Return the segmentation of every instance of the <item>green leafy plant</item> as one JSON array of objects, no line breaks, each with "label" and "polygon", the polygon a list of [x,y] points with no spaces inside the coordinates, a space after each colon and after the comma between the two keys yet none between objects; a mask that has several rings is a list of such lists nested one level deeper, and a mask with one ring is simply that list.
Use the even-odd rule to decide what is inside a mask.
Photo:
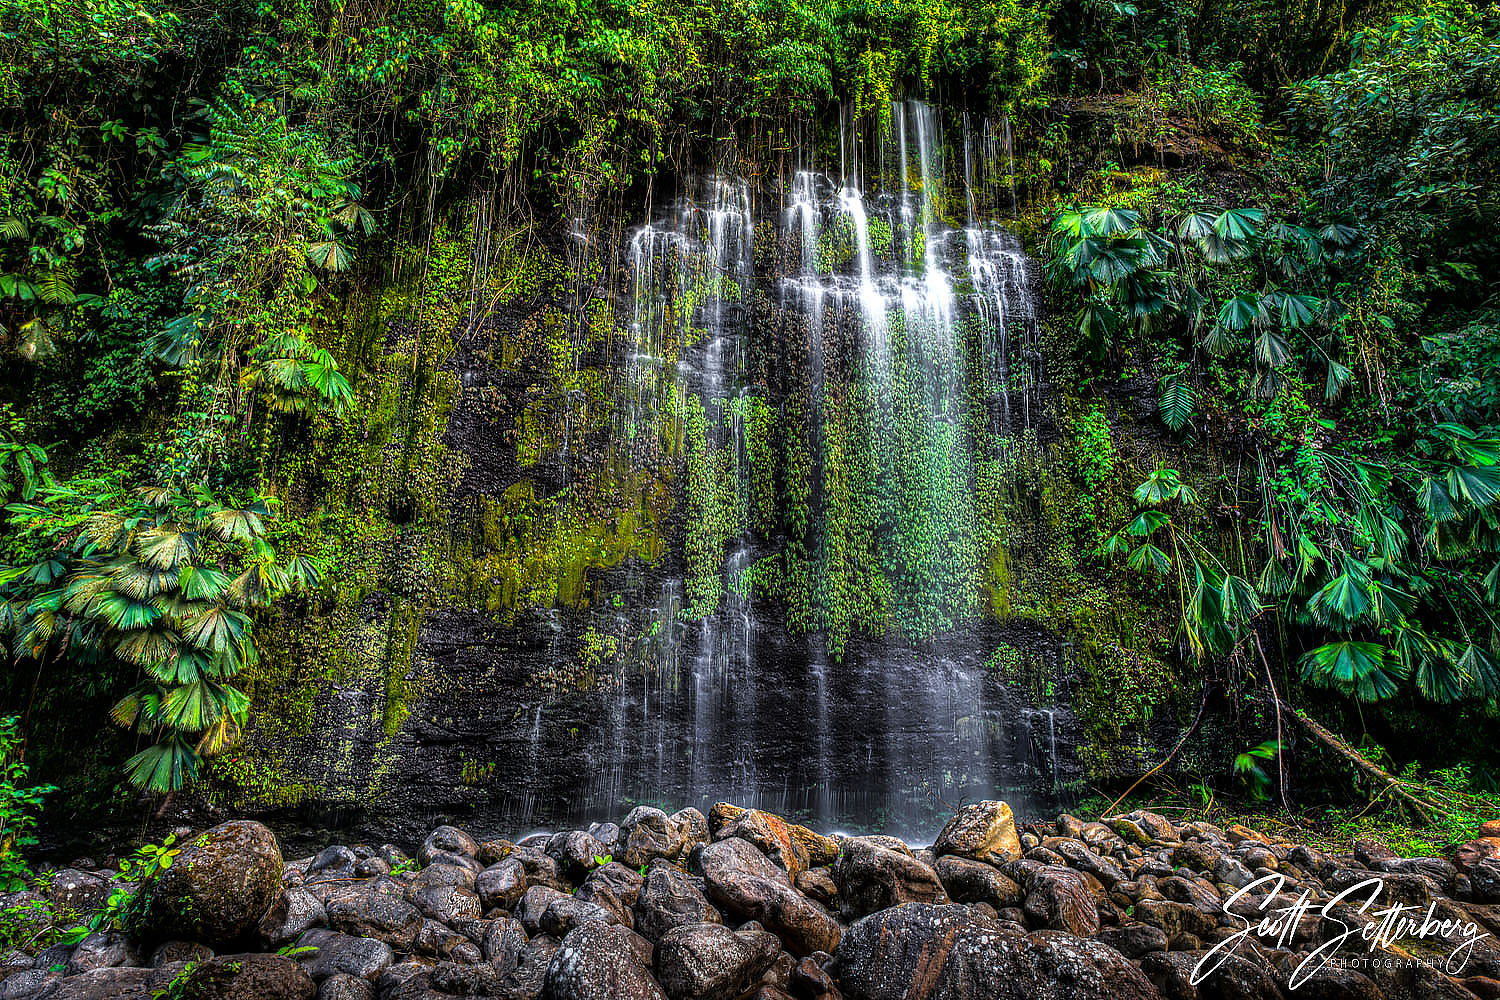
[{"label": "green leafy plant", "polygon": [[1104,550],[1112,556],[1122,556],[1130,569],[1166,577],[1177,597],[1182,631],[1194,656],[1225,652],[1262,611],[1262,599],[1253,584],[1233,572],[1183,523],[1193,507],[1201,502],[1198,493],[1184,481],[1177,470],[1159,466],[1135,491],[1134,498],[1140,507],[1134,516],[1108,539]]},{"label": "green leafy plant", "polygon": [[39,489],[51,482],[48,454],[40,445],[24,441],[25,424],[7,403],[0,406],[0,504],[14,497],[24,500],[34,499]]},{"label": "green leafy plant", "polygon": [[64,931],[59,937],[60,943],[75,944],[92,934],[102,931],[130,931],[137,914],[138,895],[127,885],[140,886],[171,866],[181,852],[181,848],[175,847],[176,835],[171,833],[159,844],[145,844],[118,863],[117,884],[103,904],[77,925]]},{"label": "green leafy plant", "polygon": [[1268,799],[1272,781],[1262,766],[1263,762],[1274,760],[1283,748],[1277,740],[1269,740],[1236,755],[1233,762],[1233,773],[1245,786],[1253,801],[1264,801]]},{"label": "green leafy plant", "polygon": [[0,718],[0,891],[13,892],[23,889],[32,874],[23,853],[24,849],[35,844],[35,831],[39,812],[47,795],[57,790],[53,785],[28,785],[27,778],[29,770],[23,758],[24,742],[21,737],[19,719],[13,716]]},{"label": "green leafy plant", "polygon": [[178,789],[195,774],[200,756],[217,754],[237,739],[249,701],[232,679],[256,658],[251,614],[286,593],[318,583],[319,569],[300,556],[281,563],[265,529],[272,510],[263,499],[227,506],[204,490],[182,491],[169,487],[129,490],[104,482],[50,487],[35,502],[10,504],[6,512],[34,538],[43,555],[37,562],[0,571],[0,598],[7,613],[3,623],[19,655],[41,662],[61,650],[88,650],[115,666],[121,679],[135,684],[112,710],[113,720],[157,740],[125,763],[127,777],[136,785],[161,793]]}]

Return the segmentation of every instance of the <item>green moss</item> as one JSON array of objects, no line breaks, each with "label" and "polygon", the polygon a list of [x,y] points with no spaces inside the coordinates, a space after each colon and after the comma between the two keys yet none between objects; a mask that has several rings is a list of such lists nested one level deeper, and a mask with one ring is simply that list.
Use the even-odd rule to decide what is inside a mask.
[{"label": "green moss", "polygon": [[632,561],[649,565],[661,560],[666,548],[660,525],[670,500],[666,486],[643,474],[629,474],[602,490],[568,489],[552,497],[538,498],[530,481],[515,482],[498,500],[480,499],[479,549],[467,567],[466,590],[482,598],[486,608],[497,615],[502,624],[512,622],[516,613],[527,608],[563,606],[582,609],[591,605],[597,596],[593,574]]},{"label": "green moss", "polygon": [[232,751],[208,762],[199,788],[209,802],[229,808],[272,811],[294,807],[320,798],[324,792],[323,787],[301,780],[281,763],[270,758],[264,751],[248,750],[241,752]]}]

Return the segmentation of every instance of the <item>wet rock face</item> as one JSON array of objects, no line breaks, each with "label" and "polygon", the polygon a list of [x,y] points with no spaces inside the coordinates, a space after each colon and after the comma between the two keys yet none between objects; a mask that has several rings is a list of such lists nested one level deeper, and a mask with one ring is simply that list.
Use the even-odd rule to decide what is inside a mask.
[{"label": "wet rock face", "polygon": [[[227,824],[196,840],[180,885],[202,914],[239,914],[235,920],[174,924],[171,939],[155,939],[165,926],[143,922],[128,935],[104,930],[75,944],[0,956],[0,1000],[146,1000],[175,982],[195,996],[236,1000],[427,1000],[473,995],[525,1000],[746,1000],[1090,1000],[1469,1000],[1500,997],[1500,911],[1488,880],[1495,858],[1481,837],[1454,848],[1453,858],[1402,858],[1371,843],[1333,856],[1243,829],[1175,823],[1143,810],[1097,823],[1066,816],[1024,831],[1018,858],[1007,857],[1005,811],[981,802],[948,824],[942,853],[887,837],[841,838],[830,852],[821,835],[766,813],[720,804],[709,813],[637,810],[622,823],[480,845],[456,827],[434,830],[417,852],[423,868],[393,867],[397,849],[337,845],[288,864],[264,827]],[[1378,878],[1384,887],[1379,906],[1402,904],[1442,926],[1428,934],[1367,943],[1380,920],[1346,901],[1321,914],[1336,894]],[[1243,929],[1304,899],[1307,909],[1270,936],[1241,940]],[[609,841],[651,856],[644,873],[590,852]],[[138,905],[150,916],[166,914],[159,880],[138,888]],[[1316,956],[1330,947],[1369,966],[1316,968]],[[1286,880],[1257,895],[1235,895],[1267,874]],[[264,951],[211,946],[231,937]],[[214,887],[252,890],[231,899],[214,897]],[[1353,947],[1335,939],[1348,930],[1358,937]]]},{"label": "wet rock face", "polygon": [[[423,617],[412,658],[410,717],[393,738],[381,723],[385,674],[363,676],[360,690],[317,694],[330,723],[303,736],[266,738],[277,757],[295,762],[307,781],[340,808],[370,810],[373,839],[397,839],[413,855],[431,828],[411,818],[478,809],[488,830],[582,830],[604,820],[618,825],[632,802],[701,802],[704,794],[738,799],[752,789],[730,779],[734,762],[752,754],[766,774],[787,775],[784,790],[763,789],[762,808],[830,833],[838,817],[882,814],[900,818],[902,835],[929,839],[947,817],[946,811],[909,789],[942,785],[956,770],[931,752],[934,738],[953,737],[953,720],[978,709],[988,718],[1015,720],[1002,732],[966,742],[964,771],[973,783],[943,794],[952,802],[990,795],[997,782],[1025,784],[1026,815],[1047,813],[1055,786],[1081,779],[1085,768],[1072,749],[1084,739],[1079,719],[1065,707],[1057,707],[1055,739],[1040,719],[1028,721],[1017,695],[985,664],[1000,641],[1051,663],[1059,657],[1057,640],[1029,627],[974,625],[935,648],[853,638],[842,662],[810,666],[806,640],[775,620],[756,618],[752,635],[753,689],[715,698],[728,737],[692,754],[659,754],[659,748],[691,745],[698,722],[691,684],[666,685],[643,701],[639,683],[555,701],[537,690],[537,680],[559,664],[551,618],[523,614],[513,627],[498,627],[490,613],[448,607]],[[670,638],[684,666],[731,623],[709,625],[679,622]],[[868,752],[871,698],[891,705],[911,725]],[[491,455],[495,425],[485,417],[470,460]],[[668,570],[648,569],[640,584],[658,600]],[[476,783],[463,770],[477,761],[494,764],[494,778]],[[622,775],[619,790],[600,791],[600,772]],[[615,713],[644,722],[616,732]],[[624,863],[623,840],[608,852]],[[496,483],[497,498],[511,482]],[[362,790],[379,788],[373,801]]]}]

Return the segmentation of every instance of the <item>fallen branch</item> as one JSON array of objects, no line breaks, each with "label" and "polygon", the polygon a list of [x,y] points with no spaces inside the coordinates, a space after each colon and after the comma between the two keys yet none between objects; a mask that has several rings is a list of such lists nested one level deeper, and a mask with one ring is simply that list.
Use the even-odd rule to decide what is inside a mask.
[{"label": "fallen branch", "polygon": [[1349,764],[1360,774],[1376,786],[1379,794],[1388,793],[1412,809],[1425,820],[1430,821],[1437,815],[1449,815],[1456,811],[1455,805],[1444,802],[1426,787],[1391,774],[1354,749],[1347,741],[1308,716],[1277,698],[1271,698],[1279,715],[1295,720],[1303,730],[1319,743]]}]

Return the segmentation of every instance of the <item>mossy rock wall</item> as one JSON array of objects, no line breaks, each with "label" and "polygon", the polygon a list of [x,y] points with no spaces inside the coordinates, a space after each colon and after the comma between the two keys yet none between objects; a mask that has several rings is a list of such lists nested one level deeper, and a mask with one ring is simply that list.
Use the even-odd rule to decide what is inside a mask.
[{"label": "mossy rock wall", "polygon": [[[1049,319],[1011,340],[1012,382],[966,379],[951,398],[952,415],[921,416],[934,387],[931,365],[904,366],[876,392],[855,350],[858,316],[836,313],[813,329],[777,288],[799,248],[775,209],[757,210],[751,279],[679,278],[660,374],[641,378],[639,259],[632,260],[628,213],[601,226],[593,240],[477,237],[469,207],[458,206],[420,244],[395,248],[392,271],[329,317],[360,401],[350,418],[320,423],[271,460],[287,511],[333,571],[322,591],[280,609],[260,626],[261,662],[249,679],[255,709],[245,742],[211,763],[203,794],[238,809],[417,817],[429,812],[474,812],[472,822],[512,831],[653,800],[676,805],[721,794],[847,825],[911,829],[948,800],[1000,794],[1044,813],[1099,782],[1145,770],[1197,706],[1196,685],[1178,664],[1165,594],[1106,570],[1097,549],[1126,513],[1122,499],[1163,450],[1132,386],[1101,394],[1053,377]],[[716,393],[706,380],[729,328],[735,332],[734,391]],[[921,329],[892,319],[894,349],[920,353]],[[864,773],[868,790],[850,797],[850,775]]]}]

